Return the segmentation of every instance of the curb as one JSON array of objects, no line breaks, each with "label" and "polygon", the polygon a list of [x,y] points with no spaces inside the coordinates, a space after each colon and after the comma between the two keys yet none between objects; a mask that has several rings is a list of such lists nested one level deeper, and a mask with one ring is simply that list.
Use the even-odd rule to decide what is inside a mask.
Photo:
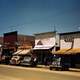
[{"label": "curb", "polygon": [[[69,68],[70,71],[76,72],[80,72],[80,69],[78,68]],[[49,69],[49,66],[41,65],[37,65],[37,68],[42,68]]]},{"label": "curb", "polygon": [[70,68],[70,71],[79,72],[80,72],[80,69],[78,68]]}]

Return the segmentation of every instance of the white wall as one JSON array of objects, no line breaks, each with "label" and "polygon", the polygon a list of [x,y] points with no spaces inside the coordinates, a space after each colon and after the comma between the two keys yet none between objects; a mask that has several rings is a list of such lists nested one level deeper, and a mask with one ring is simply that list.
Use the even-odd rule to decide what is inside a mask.
[{"label": "white wall", "polygon": [[[73,44],[73,48],[80,48],[80,33],[75,33],[74,34],[72,33],[72,34],[62,35],[60,36],[62,38],[60,39],[60,47],[62,50],[63,48],[71,48],[72,47],[72,44]],[[65,41],[65,40],[68,40],[68,41]],[[73,43],[72,43],[73,42]]]},{"label": "white wall", "polygon": [[60,40],[60,47],[61,49],[66,48],[71,48],[72,42],[65,42],[64,40]]},{"label": "white wall", "polygon": [[75,40],[74,38],[74,48],[80,48],[80,38],[76,38]]},{"label": "white wall", "polygon": [[37,39],[35,40],[35,44],[36,46],[38,42],[41,41],[43,45],[50,46],[54,46],[55,44],[55,38],[53,37],[54,38],[49,38]]}]

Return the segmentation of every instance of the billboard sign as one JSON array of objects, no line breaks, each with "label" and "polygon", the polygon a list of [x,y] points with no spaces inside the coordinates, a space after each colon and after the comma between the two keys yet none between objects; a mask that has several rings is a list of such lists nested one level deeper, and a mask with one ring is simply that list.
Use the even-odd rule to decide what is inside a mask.
[{"label": "billboard sign", "polygon": [[15,44],[17,41],[17,31],[13,31],[15,32],[4,33],[4,39],[3,37],[4,44]]}]

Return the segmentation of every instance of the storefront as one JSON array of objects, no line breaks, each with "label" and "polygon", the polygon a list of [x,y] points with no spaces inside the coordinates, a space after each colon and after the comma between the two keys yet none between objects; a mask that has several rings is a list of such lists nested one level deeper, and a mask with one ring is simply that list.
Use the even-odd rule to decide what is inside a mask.
[{"label": "storefront", "polygon": [[38,64],[44,65],[48,65],[51,64],[52,56],[52,55],[51,51],[54,50],[55,50],[55,45],[56,43],[57,45],[56,46],[59,47],[59,36],[57,36],[57,41],[56,38],[56,32],[47,32],[43,33],[35,34],[35,45],[33,49],[33,55],[36,55],[38,59]]},{"label": "storefront", "polygon": [[[3,48],[2,55],[4,59],[4,56],[7,57],[9,56],[10,58],[8,61],[10,60],[14,53],[19,50],[19,47],[21,49],[22,47],[22,51],[21,55],[25,55],[25,54],[29,52],[27,51],[31,51],[30,50],[34,45],[34,38],[35,40],[34,36],[24,35],[19,35],[17,31],[13,31],[13,32],[4,33],[3,42]],[[4,61],[6,62],[5,58]],[[25,50],[23,50],[24,48]],[[27,49],[25,49],[25,48],[26,48]],[[19,52],[19,54],[20,54],[20,53]]]},{"label": "storefront", "polygon": [[[80,48],[75,49],[77,48],[73,49],[62,49],[55,52],[54,55],[58,55],[57,56],[66,58],[66,60],[70,65],[70,67],[75,67],[80,68]],[[65,62],[64,60],[63,62]]]},{"label": "storefront", "polygon": [[52,47],[48,46],[50,47],[46,47],[42,46],[44,47],[35,47],[34,49],[34,53],[32,54],[35,54],[37,56],[38,60],[38,64],[42,64],[49,65],[51,63],[51,59],[52,55],[51,50],[54,48]]},{"label": "storefront", "polygon": [[21,61],[21,59],[22,61],[24,57],[32,54],[31,53],[32,46],[21,46],[19,47],[18,47],[17,51],[13,53],[13,55],[10,61],[10,64],[17,65],[19,65]]},{"label": "storefront", "polygon": [[60,50],[53,52],[55,51],[52,51],[53,55],[63,56],[65,59],[67,56],[67,60],[69,60],[71,66],[69,67],[73,67],[80,68],[80,31],[75,32],[63,33],[60,34]]}]

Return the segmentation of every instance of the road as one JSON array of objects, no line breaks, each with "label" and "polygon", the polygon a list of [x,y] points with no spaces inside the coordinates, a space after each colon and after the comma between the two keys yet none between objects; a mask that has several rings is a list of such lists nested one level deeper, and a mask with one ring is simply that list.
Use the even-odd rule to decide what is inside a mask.
[{"label": "road", "polygon": [[0,65],[0,80],[80,80],[80,72],[76,72],[62,71],[51,71],[47,69],[37,68],[30,68],[20,67],[16,66],[18,67],[14,66],[4,65]]}]

